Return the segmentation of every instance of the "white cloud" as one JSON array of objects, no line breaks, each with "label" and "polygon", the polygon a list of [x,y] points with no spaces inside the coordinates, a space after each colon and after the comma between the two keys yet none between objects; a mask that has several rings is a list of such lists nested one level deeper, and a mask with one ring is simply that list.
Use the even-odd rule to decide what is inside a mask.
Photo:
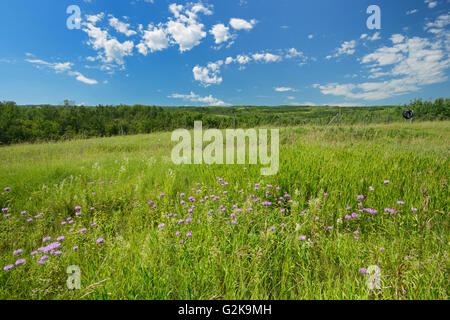
[{"label": "white cloud", "polygon": [[428,6],[428,8],[432,9],[432,8],[436,7],[438,3],[437,1],[429,0],[425,0],[425,4],[429,5]]},{"label": "white cloud", "polygon": [[234,62],[234,59],[231,57],[227,57],[225,61],[226,66],[227,65],[230,64]]},{"label": "white cloud", "polygon": [[77,77],[76,78],[76,80],[82,82],[86,84],[93,85],[98,84],[98,81],[94,79],[90,79],[86,77],[82,74],[79,72],[69,72],[69,75]]},{"label": "white cloud", "polygon": [[379,32],[375,32],[372,37],[367,34],[362,34],[360,37],[361,40],[366,39],[370,41],[373,41],[381,39],[380,34]]},{"label": "white cloud", "polygon": [[395,34],[391,36],[390,40],[395,44],[403,42],[405,38],[403,35],[399,34]]},{"label": "white cloud", "polygon": [[255,19],[253,19],[249,21],[243,20],[245,19],[236,18],[232,18],[229,23],[233,29],[238,30],[251,30],[257,22]]},{"label": "white cloud", "polygon": [[175,93],[167,97],[175,99],[181,99],[192,102],[199,103],[209,106],[223,106],[230,105],[223,101],[216,98],[211,95],[203,97],[198,95],[191,91],[189,95],[183,94],[179,94]]},{"label": "white cloud", "polygon": [[54,70],[57,74],[58,73],[64,72],[70,70],[73,65],[74,64],[69,62],[61,63],[51,63],[44,61],[40,59],[25,59],[25,61],[26,61],[33,64],[42,65]]},{"label": "white cloud", "polygon": [[207,67],[203,67],[196,65],[193,69],[194,79],[197,81],[201,82],[202,85],[206,87],[212,84],[218,84],[222,83],[223,80],[220,76],[219,70],[213,70]]},{"label": "white cloud", "polygon": [[346,55],[352,55],[355,53],[356,41],[354,40],[350,41],[345,41],[340,47],[335,50],[337,52],[333,55],[330,55],[325,58],[328,59],[329,59],[338,57],[345,54]]},{"label": "white cloud", "polygon": [[418,9],[413,9],[406,12],[407,15],[411,15],[417,13],[418,11]]},{"label": "white cloud", "polygon": [[[168,6],[170,14],[166,21],[148,24],[147,30],[141,23],[135,30],[130,29],[130,24],[122,21],[112,15],[108,15],[108,19],[105,23],[105,12],[94,15],[86,15],[82,25],[82,30],[88,34],[89,38],[87,44],[97,51],[97,56],[91,58],[91,62],[99,60],[113,68],[114,64],[124,69],[124,58],[133,55],[134,46],[140,54],[147,55],[151,52],[161,51],[176,45],[182,53],[191,50],[200,44],[209,33],[214,37],[216,46],[212,48],[218,50],[222,48],[222,44],[226,43],[227,48],[233,44],[237,36],[231,30],[250,30],[258,22],[253,19],[249,21],[243,19],[231,18],[229,26],[222,23],[214,25],[208,32],[200,20],[200,15],[212,15],[212,5],[208,5],[201,2],[194,3],[190,2],[186,4],[173,3]],[[129,37],[139,35],[140,39],[135,43],[131,41],[120,42],[117,38],[108,33],[108,25],[116,31]],[[133,4],[143,0],[132,0]],[[122,17],[127,21],[127,17]]]},{"label": "white cloud", "polygon": [[267,63],[275,62],[279,62],[282,61],[282,57],[281,56],[269,53],[265,53],[261,54],[262,53],[256,53],[258,54],[253,54],[252,56],[255,61],[261,61]]},{"label": "white cloud", "polygon": [[375,32],[371,38],[370,35],[367,39],[371,41],[373,41],[381,39],[380,34],[379,32]]},{"label": "white cloud", "polygon": [[88,45],[92,46],[93,50],[99,51],[97,58],[105,63],[115,63],[118,65],[124,65],[124,56],[131,56],[135,44],[131,41],[126,41],[122,43],[115,38],[109,35],[107,31],[95,26],[95,24],[103,18],[104,14],[103,13],[93,16],[87,16],[87,22],[83,22],[83,26],[82,30],[88,34],[89,38]]},{"label": "white cloud", "polygon": [[443,14],[438,17],[434,22],[430,22],[425,25],[424,29],[430,33],[437,34],[444,32],[448,33],[450,32],[443,29],[448,26],[450,23],[450,13],[446,13],[448,14]]},{"label": "white cloud", "polygon": [[[302,51],[298,51],[294,48],[291,48],[287,50],[287,52],[284,57],[287,59],[296,59],[300,62],[299,63],[298,65],[301,66],[305,65],[307,63],[308,59],[304,54]],[[315,59],[314,57],[310,59],[314,61],[315,61]]]},{"label": "white cloud", "polygon": [[39,59],[26,59],[24,60],[28,62],[39,66],[43,66],[51,69],[55,71],[55,73],[61,73],[66,72],[69,76],[73,76],[77,79],[75,80],[82,82],[86,84],[93,85],[98,83],[97,80],[93,79],[89,79],[79,72],[75,71],[72,71],[72,69],[73,63],[68,62],[60,63],[59,62],[53,63],[49,62]]},{"label": "white cloud", "polygon": [[[131,4],[134,5],[135,5],[140,2],[148,3],[153,4],[155,3],[155,0],[131,0]],[[88,0],[90,1],[92,0]]]},{"label": "white cloud", "polygon": [[109,23],[116,31],[121,33],[129,37],[137,34],[136,31],[132,30],[129,29],[130,26],[131,25],[120,21],[116,18],[114,16],[110,16]]},{"label": "white cloud", "polygon": [[277,87],[273,89],[276,91],[279,92],[294,92],[298,91],[290,87]]},{"label": "white cloud", "polygon": [[206,33],[203,29],[204,25],[198,22],[198,13],[202,13],[206,15],[211,15],[212,11],[200,3],[193,5],[191,3],[190,8],[182,5],[170,4],[169,9],[175,17],[175,19],[170,18],[166,25],[167,27],[167,31],[171,36],[174,42],[179,45],[180,52],[188,51],[200,44],[201,40],[206,37]]},{"label": "white cloud", "polygon": [[236,62],[242,65],[245,64],[247,64],[253,59],[246,55],[239,55],[233,60]]},{"label": "white cloud", "polygon": [[160,51],[166,49],[169,45],[169,39],[167,38],[167,34],[165,30],[162,25],[157,26],[149,25],[147,30],[142,30],[143,34],[141,43],[136,46],[141,54],[147,55],[149,48],[151,52]]},{"label": "white cloud", "polygon": [[215,43],[218,44],[225,42],[232,38],[232,37],[229,31],[229,28],[227,27],[223,24],[215,24],[210,31],[210,35],[211,33],[215,38]]},{"label": "white cloud", "polygon": [[303,65],[307,59],[301,51],[297,51],[294,47],[289,49],[279,50],[283,52],[283,55],[270,53],[267,52],[250,54],[240,54],[235,57],[227,57],[225,61],[219,60],[214,63],[210,63],[205,67],[197,66],[193,68],[194,79],[200,82],[204,86],[208,86],[212,84],[220,84],[223,80],[220,75],[222,66],[225,65],[238,64],[241,71],[247,64],[254,63],[278,63],[286,59],[295,59],[300,60],[299,65]]},{"label": "white cloud", "polygon": [[393,45],[381,47],[374,52],[366,55],[361,59],[361,63],[370,67],[369,74],[369,79],[374,79],[386,77],[391,78],[385,80],[355,84],[349,83],[345,84],[333,83],[325,85],[317,85],[323,94],[328,95],[343,96],[350,99],[379,100],[420,90],[423,86],[447,81],[446,71],[450,66],[450,59],[448,55],[445,51],[445,43],[441,40],[416,37],[410,39],[398,34],[394,34],[391,38]]}]

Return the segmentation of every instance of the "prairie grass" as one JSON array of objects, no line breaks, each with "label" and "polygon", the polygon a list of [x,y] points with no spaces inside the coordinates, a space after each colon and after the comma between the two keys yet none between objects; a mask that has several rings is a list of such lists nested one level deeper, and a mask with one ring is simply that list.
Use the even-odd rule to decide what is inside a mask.
[{"label": "prairie grass", "polygon": [[[0,148],[0,206],[6,209],[0,219],[0,299],[340,299],[448,299],[449,194],[448,189],[450,122],[426,122],[422,123],[333,127],[311,126],[280,129],[280,170],[276,176],[260,177],[260,165],[174,165],[169,158],[173,145],[169,133],[77,140],[55,143],[17,145]],[[42,265],[38,264],[42,251],[32,257],[30,253],[55,241],[58,236],[64,236],[60,246],[61,255],[53,255]],[[75,264],[81,268],[81,290],[68,290],[66,268]],[[380,267],[381,289],[370,290],[366,284],[370,276],[359,271],[373,265]],[[27,261],[7,271],[2,268],[21,258]],[[377,209],[377,214],[357,211],[364,208]],[[75,206],[81,206],[81,216],[76,216]],[[21,248],[24,252],[16,257],[12,252]],[[42,243],[44,237],[52,237],[49,243]],[[262,201],[271,201],[273,205],[263,206]],[[345,219],[355,212],[358,218]],[[95,241],[104,237],[103,244]]]}]

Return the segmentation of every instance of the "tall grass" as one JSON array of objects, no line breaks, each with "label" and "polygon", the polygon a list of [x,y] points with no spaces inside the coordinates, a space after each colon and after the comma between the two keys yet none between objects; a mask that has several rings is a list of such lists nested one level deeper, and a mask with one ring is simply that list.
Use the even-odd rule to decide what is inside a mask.
[{"label": "tall grass", "polygon": [[[449,200],[448,196],[449,150],[449,122],[429,123],[361,126],[281,128],[280,170],[276,176],[262,177],[258,166],[225,165],[177,166],[170,161],[170,133],[94,139],[32,145],[19,145],[0,148],[0,207],[9,209],[0,217],[0,264],[2,268],[23,257],[26,262],[7,271],[0,270],[0,299],[359,299],[448,299],[448,286]],[[37,264],[43,252],[31,257],[31,252],[46,245],[41,239],[49,236],[54,240],[63,235],[61,255],[52,255],[44,265]],[[68,290],[66,268],[77,264],[81,270],[82,290]],[[370,290],[366,284],[370,276],[359,270],[376,264],[381,270],[381,289]],[[377,213],[359,212],[361,208],[377,209]],[[75,206],[81,206],[82,216],[75,216]],[[219,200],[203,199],[210,195],[220,196]],[[12,252],[22,248],[24,252],[16,257]],[[262,201],[272,201],[272,206],[262,206]],[[354,212],[358,218],[345,219]],[[385,208],[393,209],[396,213],[385,212]],[[106,239],[102,244],[95,241],[100,238]],[[358,200],[357,195],[364,195],[364,200]],[[66,223],[70,216],[74,223]],[[187,215],[194,204],[193,213]]]}]

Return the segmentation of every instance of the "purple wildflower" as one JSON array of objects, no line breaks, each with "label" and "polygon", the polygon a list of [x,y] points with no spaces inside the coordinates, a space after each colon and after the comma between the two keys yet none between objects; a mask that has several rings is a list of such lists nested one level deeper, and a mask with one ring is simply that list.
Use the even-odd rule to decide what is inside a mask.
[{"label": "purple wildflower", "polygon": [[24,264],[26,261],[25,259],[20,259],[16,261],[15,264],[16,266]]},{"label": "purple wildflower", "polygon": [[11,264],[6,266],[2,269],[5,271],[7,271],[15,267],[14,266],[14,265]]}]

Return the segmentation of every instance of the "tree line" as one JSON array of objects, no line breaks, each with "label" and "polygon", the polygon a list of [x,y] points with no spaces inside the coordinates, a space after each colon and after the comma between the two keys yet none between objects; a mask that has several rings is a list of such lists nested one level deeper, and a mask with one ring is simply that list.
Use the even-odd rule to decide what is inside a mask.
[{"label": "tree line", "polygon": [[284,106],[274,107],[237,106],[231,107],[164,107],[137,105],[104,106],[100,105],[95,107],[75,106],[52,106],[48,105],[30,106],[20,106],[13,102],[0,102],[0,144],[11,144],[15,143],[63,140],[68,139],[137,134],[174,130],[180,128],[192,128],[195,121],[202,121],[205,128],[217,128],[221,129],[237,127],[246,128],[267,125],[278,125],[282,126],[307,124],[326,125],[339,113],[339,123],[355,124],[360,123],[376,123],[402,121],[402,110],[411,109],[415,111],[415,121],[436,120],[448,120],[450,116],[450,98],[440,98],[433,101],[414,100],[407,106],[339,107]]}]

